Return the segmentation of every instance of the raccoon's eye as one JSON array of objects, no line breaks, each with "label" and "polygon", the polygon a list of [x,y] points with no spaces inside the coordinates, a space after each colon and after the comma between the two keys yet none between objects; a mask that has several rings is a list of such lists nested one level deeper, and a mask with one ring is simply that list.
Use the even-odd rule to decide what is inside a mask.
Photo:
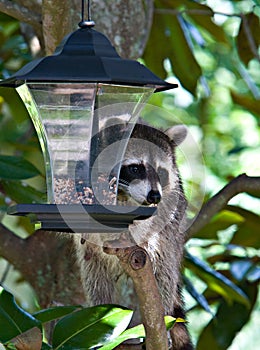
[{"label": "raccoon's eye", "polygon": [[129,168],[129,171],[133,174],[143,174],[145,173],[145,169],[144,165],[140,164],[131,164],[133,165],[129,165],[128,170]]}]

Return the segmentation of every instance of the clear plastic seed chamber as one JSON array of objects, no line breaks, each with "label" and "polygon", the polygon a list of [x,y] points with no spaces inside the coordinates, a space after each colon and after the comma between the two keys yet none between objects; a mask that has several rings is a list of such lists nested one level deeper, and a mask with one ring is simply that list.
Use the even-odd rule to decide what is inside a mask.
[{"label": "clear plastic seed chamber", "polygon": [[152,88],[121,86],[102,84],[91,84],[83,83],[79,84],[57,83],[47,84],[33,83],[20,85],[17,90],[31,117],[38,135],[45,161],[48,204],[57,204],[117,205],[117,195],[120,166],[129,138],[145,102],[153,92]]}]

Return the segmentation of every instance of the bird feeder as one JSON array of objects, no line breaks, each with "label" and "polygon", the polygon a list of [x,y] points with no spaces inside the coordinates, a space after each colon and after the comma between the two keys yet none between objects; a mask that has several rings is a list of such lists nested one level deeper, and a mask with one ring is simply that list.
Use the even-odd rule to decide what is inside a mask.
[{"label": "bird feeder", "polygon": [[[65,37],[53,55],[32,61],[8,79],[1,81],[0,86],[15,88],[25,105],[35,127],[45,160],[48,203],[38,204],[19,204],[9,209],[9,213],[15,215],[29,215],[36,222],[40,222],[42,229],[58,231],[83,232],[106,232],[125,229],[134,219],[150,217],[156,208],[142,207],[126,207],[117,205],[117,194],[120,163],[135,124],[145,103],[154,92],[175,88],[177,84],[170,84],[160,79],[139,62],[121,58],[104,34],[94,30],[92,21],[82,21],[79,25],[79,29]],[[114,137],[106,145],[108,133],[112,130]]]}]

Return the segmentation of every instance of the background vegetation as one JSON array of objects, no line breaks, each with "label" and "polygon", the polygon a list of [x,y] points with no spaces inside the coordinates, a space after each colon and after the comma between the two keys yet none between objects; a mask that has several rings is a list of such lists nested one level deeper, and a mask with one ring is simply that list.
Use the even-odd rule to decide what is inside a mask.
[{"label": "background vegetation", "polygon": [[[200,148],[204,160],[203,169],[205,177],[192,178],[192,188],[189,183],[191,179],[183,173],[185,189],[193,189],[192,199],[195,208],[202,198],[204,203],[239,174],[244,173],[252,177],[260,177],[260,138],[259,129],[260,107],[260,60],[259,55],[260,33],[260,4],[258,0],[230,1],[226,0],[202,1],[154,0],[154,9],[151,1],[141,2],[147,19],[146,35],[142,36],[142,42],[135,51],[126,53],[132,57],[139,57],[154,72],[161,77],[180,84],[179,88],[171,92],[153,95],[150,103],[160,108],[157,115],[149,115],[149,121],[163,128],[169,127],[176,118],[186,124]],[[187,244],[187,255],[184,268],[185,286],[184,294],[189,312],[190,329],[198,349],[254,349],[259,342],[260,308],[259,290],[260,268],[259,264],[260,234],[260,190],[258,185],[246,193],[237,195],[213,217],[210,222],[194,234]],[[0,284],[13,292],[21,305],[32,312],[49,305],[50,300],[66,303],[75,303],[82,300],[80,295],[64,298],[53,286],[54,281],[62,289],[66,289],[61,283],[57,271],[53,274],[40,265],[37,255],[49,269],[56,257],[56,241],[45,243],[46,235],[32,235],[34,229],[28,219],[6,216],[6,209],[10,204],[17,203],[43,202],[45,198],[44,164],[38,142],[30,120],[15,92],[2,88],[0,93],[0,232]],[[49,1],[32,1],[0,1],[0,75],[5,79],[34,57],[52,50],[43,40],[44,35],[32,19],[30,28],[25,25],[26,17],[22,18],[9,11],[7,5],[30,9],[34,5],[35,18],[46,13]],[[117,1],[101,1],[104,5],[104,14],[113,2],[112,13],[119,6]],[[31,237],[29,250],[19,238]],[[110,34],[104,24],[105,31],[114,39],[113,27]],[[49,291],[49,296],[41,296],[41,290]],[[63,249],[68,250],[67,243],[59,242]],[[93,1],[93,19],[97,4]],[[131,2],[125,2],[131,14]],[[48,251],[48,259],[42,254],[43,250]],[[74,282],[75,277],[71,277],[71,287]],[[61,257],[60,265],[66,265]],[[64,11],[68,11],[64,0]],[[104,32],[101,25],[98,30]],[[25,281],[30,283],[32,290]]]}]

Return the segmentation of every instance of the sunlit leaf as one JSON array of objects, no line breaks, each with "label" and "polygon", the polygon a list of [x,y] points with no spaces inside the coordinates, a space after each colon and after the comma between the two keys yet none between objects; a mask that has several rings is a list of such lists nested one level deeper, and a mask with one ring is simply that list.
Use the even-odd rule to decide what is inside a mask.
[{"label": "sunlit leaf", "polygon": [[206,225],[192,237],[197,238],[216,239],[218,231],[227,229],[229,227],[234,224],[239,224],[245,221],[244,217],[232,211],[226,210],[222,210],[222,211],[214,216],[209,224]]},{"label": "sunlit leaf", "polygon": [[[111,350],[113,349],[120,344],[125,341],[131,339],[145,338],[145,330],[143,325],[138,325],[125,331],[115,339],[106,343],[105,345],[100,348],[100,350]],[[174,326],[175,322],[182,322],[184,321],[180,319],[176,319],[170,316],[165,316],[165,322],[167,330],[171,329]]]},{"label": "sunlit leaf", "polygon": [[0,289],[0,342],[4,343],[20,335],[30,329],[36,327],[41,328],[41,323],[36,319],[28,313],[26,312],[17,305],[12,294],[1,288]]},{"label": "sunlit leaf", "polygon": [[110,339],[113,339],[123,332],[128,325],[132,317],[133,311],[113,305],[100,305],[98,306],[92,307],[75,312],[61,319],[55,327],[53,334],[53,348],[57,350],[60,349],[88,349],[95,346],[100,346]]}]

